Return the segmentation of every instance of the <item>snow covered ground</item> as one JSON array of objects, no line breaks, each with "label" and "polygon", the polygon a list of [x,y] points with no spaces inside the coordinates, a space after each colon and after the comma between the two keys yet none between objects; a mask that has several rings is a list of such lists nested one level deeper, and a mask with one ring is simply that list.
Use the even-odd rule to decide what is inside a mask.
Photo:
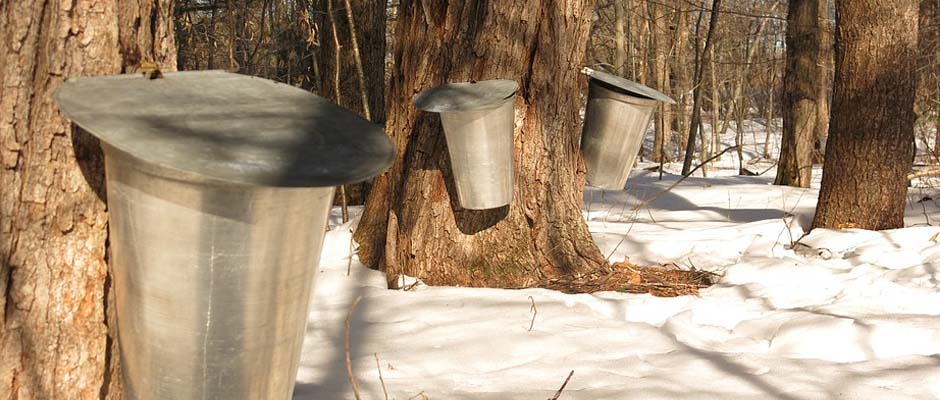
[{"label": "snow covered ground", "polygon": [[351,319],[351,358],[363,399],[384,399],[379,368],[391,399],[462,399],[550,399],[572,369],[574,373],[560,399],[940,399],[940,227],[940,189],[912,188],[907,215],[908,228],[888,232],[816,230],[793,245],[811,222],[818,190],[771,186],[773,171],[761,177],[732,177],[737,161],[724,157],[706,178],[693,177],[638,211],[635,206],[675,181],[676,175],[636,170],[625,191],[586,190],[584,211],[599,248],[615,262],[627,257],[636,264],[666,264],[710,270],[724,275],[718,284],[693,297],[666,298],[611,292],[571,295],[548,290],[503,290],[421,286],[412,291],[386,290],[383,274],[365,268],[353,259],[351,276],[346,276],[351,223],[339,226],[337,210],[326,241],[294,399],[352,399],[343,352],[344,319],[355,297],[363,298]]}]

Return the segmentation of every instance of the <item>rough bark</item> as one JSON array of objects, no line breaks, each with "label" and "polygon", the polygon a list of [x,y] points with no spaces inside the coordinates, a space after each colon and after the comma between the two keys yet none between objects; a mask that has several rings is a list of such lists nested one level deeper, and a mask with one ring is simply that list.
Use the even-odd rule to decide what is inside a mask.
[{"label": "rough bark", "polygon": [[[665,6],[651,3],[648,7],[650,20],[652,65],[651,70],[652,86],[664,93],[670,93],[669,82],[670,70],[667,61],[670,55],[670,43],[666,17]],[[669,157],[664,154],[670,140],[672,124],[671,120],[672,114],[670,105],[661,103],[654,118],[655,131],[651,159],[657,163]]]},{"label": "rough bark", "polygon": [[918,3],[914,0],[887,1],[836,1],[837,21],[835,55],[835,75],[831,123],[820,195],[813,226],[831,228],[851,227],[878,230],[902,227],[908,182],[906,178],[912,164],[917,37]]},{"label": "rough bark", "polygon": [[688,138],[690,122],[691,97],[689,94],[692,90],[690,66],[687,60],[690,40],[689,19],[689,13],[684,7],[684,2],[676,0],[675,28],[675,57],[673,66],[675,95],[674,99],[677,103],[674,107],[677,115],[676,122],[676,130],[681,136],[679,140],[679,154],[684,154]]},{"label": "rough bark", "polygon": [[918,117],[924,120],[919,126],[931,126],[935,129],[932,147],[925,131],[922,135],[921,139],[928,149],[930,157],[935,163],[940,163],[940,114],[933,99],[937,98],[940,91],[938,84],[937,67],[940,63],[940,26],[940,0],[919,0],[919,18],[918,45],[920,58],[918,64],[921,72],[918,76],[918,97],[915,104]]},{"label": "rough bark", "polygon": [[811,182],[814,144],[817,130],[819,93],[818,89],[820,44],[820,32],[817,25],[820,0],[791,0],[789,4],[786,37],[786,68],[784,80],[783,111],[783,131],[780,156],[775,184],[799,187],[809,187]]},{"label": "rough bark", "polygon": [[830,84],[832,79],[833,49],[832,26],[829,21],[829,0],[818,0],[817,24],[819,49],[817,64],[817,75],[816,82],[817,98],[816,102],[817,108],[816,127],[814,135],[814,144],[813,163],[823,164],[824,160],[826,139],[828,135],[830,116]]},{"label": "rough bark", "polygon": [[626,22],[627,17],[625,0],[614,0],[613,5],[615,12],[615,29],[614,44],[615,46],[613,64],[616,74],[623,75],[626,70],[627,46],[633,46],[627,43]]},{"label": "rough bark", "polygon": [[97,142],[87,134],[72,128],[53,103],[52,93],[67,77],[119,73],[138,64],[141,60],[156,61],[169,70],[176,66],[171,17],[172,1],[161,0],[74,2],[0,0],[0,189],[0,341],[0,399],[92,399],[120,397],[110,384],[118,380],[116,344],[111,341],[113,334],[108,302],[109,283],[106,259],[107,223],[101,152]]},{"label": "rough bark", "polygon": [[[580,73],[593,9],[593,1],[520,0],[435,2],[403,0],[399,8],[395,54],[396,65],[389,86],[387,132],[397,147],[398,157],[391,169],[376,180],[355,238],[360,244],[360,258],[368,265],[384,267],[391,280],[401,274],[416,276],[431,284],[516,287],[532,285],[546,277],[586,273],[607,265],[592,240],[582,216],[583,164],[580,158],[578,112],[584,80]],[[422,90],[446,82],[493,79],[499,78],[517,79],[521,87],[516,98],[515,143],[515,193],[511,206],[483,211],[462,210],[457,206],[445,141],[438,115],[418,112],[412,105],[413,97]]]}]

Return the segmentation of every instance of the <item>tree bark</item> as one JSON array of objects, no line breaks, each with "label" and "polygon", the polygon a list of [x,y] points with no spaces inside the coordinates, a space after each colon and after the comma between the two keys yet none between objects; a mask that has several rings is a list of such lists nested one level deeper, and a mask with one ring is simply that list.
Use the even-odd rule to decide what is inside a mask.
[{"label": "tree bark", "polygon": [[[391,282],[403,273],[436,285],[495,286],[506,287],[532,286],[547,277],[576,275],[597,270],[607,264],[591,238],[582,215],[583,166],[579,148],[580,129],[578,111],[582,103],[581,90],[585,82],[580,72],[593,10],[593,1],[516,0],[435,2],[403,0],[399,9],[395,55],[396,66],[389,85],[387,132],[398,149],[398,157],[391,169],[376,180],[356,235],[363,263],[385,269]],[[516,100],[515,135],[515,190],[512,205],[498,209],[481,211],[463,210],[458,207],[442,129],[438,115],[418,112],[411,103],[419,91],[446,82],[494,79],[517,79],[520,85]]]},{"label": "tree bark", "polygon": [[930,158],[936,163],[940,163],[940,113],[937,109],[936,98],[940,97],[940,86],[938,86],[938,65],[940,65],[940,58],[938,53],[940,41],[940,0],[919,0],[919,17],[918,46],[920,59],[918,63],[920,74],[918,74],[918,96],[915,104],[918,117],[925,121],[918,126],[928,127],[933,124],[934,130],[933,144],[931,148],[928,136],[929,128],[921,131],[921,140],[928,148]]},{"label": "tree bark", "polygon": [[835,75],[831,123],[820,195],[813,226],[829,228],[851,227],[875,230],[898,228],[903,226],[908,181],[906,177],[912,166],[916,60],[918,5],[916,0],[898,0],[887,2],[845,0],[836,2],[837,17],[835,56]]},{"label": "tree bark", "polygon": [[627,17],[625,0],[614,0],[613,5],[615,12],[615,19],[614,54],[613,65],[615,69],[615,73],[623,76],[626,70],[627,46],[632,46],[632,43],[628,44],[627,40],[626,25],[626,21]]},{"label": "tree bark", "polygon": [[817,75],[816,82],[817,98],[816,103],[817,107],[816,128],[814,134],[814,145],[813,162],[819,164],[824,163],[826,141],[828,134],[830,115],[830,83],[832,78],[833,52],[833,37],[832,27],[829,21],[829,0],[818,0],[817,24],[819,49],[817,64]]},{"label": "tree bark", "polygon": [[807,188],[811,185],[813,153],[818,121],[819,80],[820,31],[817,27],[819,17],[818,13],[820,0],[791,0],[789,4],[786,37],[786,70],[784,80],[783,113],[783,131],[780,156],[775,184]]},{"label": "tree bark", "polygon": [[685,147],[688,142],[688,137],[690,122],[691,97],[689,94],[692,90],[690,67],[687,61],[690,41],[689,12],[684,8],[685,4],[682,0],[676,0],[675,30],[675,54],[674,63],[670,69],[674,72],[674,88],[676,104],[674,108],[677,115],[676,122],[676,130],[679,134],[679,154],[685,154]]},{"label": "tree bark", "polygon": [[[665,6],[651,3],[648,7],[652,45],[651,50],[652,57],[651,64],[653,87],[664,93],[669,93],[669,82],[670,70],[667,61],[670,55],[670,45],[666,19]],[[669,157],[665,155],[665,148],[668,147],[671,134],[671,106],[666,104],[660,104],[656,114],[653,119],[655,130],[651,159],[656,162],[660,162]]]},{"label": "tree bark", "polygon": [[117,357],[106,256],[107,226],[102,155],[96,139],[74,128],[58,111],[51,96],[60,83],[72,76],[115,74],[134,69],[142,60],[156,61],[168,71],[176,67],[171,1],[160,0],[76,2],[0,0],[0,195],[0,331],[0,399],[90,399],[119,398]]}]

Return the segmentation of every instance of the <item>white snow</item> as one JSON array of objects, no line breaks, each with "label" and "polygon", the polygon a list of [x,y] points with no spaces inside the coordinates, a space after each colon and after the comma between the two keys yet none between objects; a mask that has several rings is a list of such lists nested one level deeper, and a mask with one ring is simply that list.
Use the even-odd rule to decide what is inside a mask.
[{"label": "white snow", "polygon": [[294,399],[353,399],[345,368],[344,321],[353,299],[362,296],[350,329],[353,367],[363,399],[385,399],[375,360],[376,355],[390,399],[421,399],[422,391],[429,399],[550,399],[572,369],[574,373],[560,399],[939,399],[940,387],[940,228],[930,225],[940,220],[940,208],[934,200],[919,201],[925,197],[940,198],[940,191],[928,188],[912,189],[906,220],[908,228],[884,232],[816,230],[803,238],[812,218],[818,190],[772,186],[773,170],[760,177],[726,176],[735,173],[737,162],[724,157],[707,178],[693,177],[639,211],[635,206],[675,181],[676,175],[636,170],[624,191],[585,190],[585,216],[602,252],[616,262],[626,257],[640,265],[672,263],[683,268],[694,267],[724,274],[719,283],[695,296],[668,298],[611,292],[571,295],[543,289],[511,290],[416,286],[413,291],[387,290],[384,274],[363,267],[354,256],[349,277],[350,233],[362,209],[353,208],[354,221],[340,226],[336,210],[323,254]]}]

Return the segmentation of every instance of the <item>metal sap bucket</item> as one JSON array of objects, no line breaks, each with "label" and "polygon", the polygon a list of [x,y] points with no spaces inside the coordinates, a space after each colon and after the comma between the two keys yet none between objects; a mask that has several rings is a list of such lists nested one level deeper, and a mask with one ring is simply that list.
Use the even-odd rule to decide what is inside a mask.
[{"label": "metal sap bucket", "polygon": [[584,72],[589,76],[589,91],[581,144],[587,174],[586,179],[591,185],[607,189],[623,189],[642,145],[643,139],[653,114],[659,103],[675,104],[674,100],[656,90],[611,74],[585,68]]},{"label": "metal sap bucket", "polygon": [[414,102],[417,108],[425,111],[440,113],[448,148],[459,204],[465,209],[493,209],[511,204],[513,192],[513,142],[515,93],[518,87],[514,80],[491,80],[468,83],[451,83],[426,90],[418,95]]},{"label": "metal sap bucket", "polygon": [[131,75],[72,79],[62,85],[55,96],[61,110],[78,125],[101,140],[105,155],[113,280],[116,295],[118,332],[125,396],[129,399],[191,400],[291,399],[305,331],[308,309],[335,185],[363,180],[384,170],[392,163],[394,149],[381,129],[307,91],[261,79],[218,71],[169,73],[157,81]]}]

